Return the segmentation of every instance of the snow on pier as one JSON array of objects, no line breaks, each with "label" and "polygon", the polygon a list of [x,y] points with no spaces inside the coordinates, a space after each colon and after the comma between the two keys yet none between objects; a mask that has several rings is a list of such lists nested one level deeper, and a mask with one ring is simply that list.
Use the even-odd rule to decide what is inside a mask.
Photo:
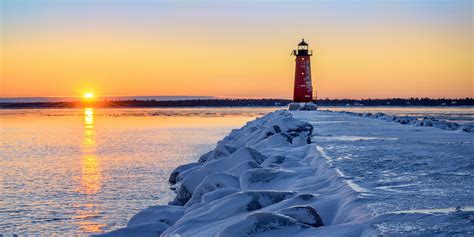
[{"label": "snow on pier", "polygon": [[240,129],[234,130],[218,144],[215,149],[201,156],[197,162],[180,166],[169,177],[177,194],[175,200],[168,205],[153,206],[138,213],[129,222],[127,227],[105,234],[111,236],[323,236],[423,235],[448,234],[464,236],[474,234],[473,170],[474,138],[472,133],[460,129],[453,131],[429,127],[410,126],[350,114],[320,111],[277,111],[248,123]]}]

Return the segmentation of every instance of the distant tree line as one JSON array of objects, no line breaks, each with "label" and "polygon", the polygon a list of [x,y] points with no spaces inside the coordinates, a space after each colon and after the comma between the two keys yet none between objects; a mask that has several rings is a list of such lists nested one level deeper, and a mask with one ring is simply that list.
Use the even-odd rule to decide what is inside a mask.
[{"label": "distant tree line", "polygon": [[[98,101],[93,103],[77,102],[16,102],[0,103],[0,108],[6,109],[11,108],[80,108],[89,106],[93,107],[116,108],[137,108],[160,107],[230,107],[261,106],[267,107],[270,106],[285,106],[293,101],[285,99],[194,99],[192,100],[170,100],[166,101],[152,100],[129,100],[107,101]],[[320,106],[474,106],[474,98],[454,99],[444,99],[416,98],[402,99],[404,98],[378,99],[329,99],[319,99],[316,103]]]},{"label": "distant tree line", "polygon": [[195,100],[179,100],[167,101],[145,100],[147,101],[139,100],[117,101],[111,101],[109,104],[113,107],[201,107],[199,106],[208,107],[233,107],[256,106],[285,106],[291,102],[291,100],[279,99],[197,99]]}]

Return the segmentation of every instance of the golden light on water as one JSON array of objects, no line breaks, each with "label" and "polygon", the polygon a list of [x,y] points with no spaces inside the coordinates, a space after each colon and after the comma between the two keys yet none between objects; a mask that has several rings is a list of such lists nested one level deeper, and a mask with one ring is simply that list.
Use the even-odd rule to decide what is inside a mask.
[{"label": "golden light on water", "polygon": [[100,166],[99,162],[95,154],[96,146],[94,124],[94,112],[93,108],[84,108],[84,136],[82,144],[82,151],[83,155],[81,159],[81,168],[82,170],[80,187],[78,191],[84,194],[93,194],[97,193],[100,189],[100,183],[101,179]]},{"label": "golden light on water", "polygon": [[[89,128],[93,128],[94,126],[94,112],[93,108],[85,108],[84,111],[84,125],[86,129]],[[87,137],[86,135],[85,137]]]},{"label": "golden light on water", "polygon": [[100,191],[100,184],[101,180],[100,167],[97,158],[93,155],[86,155],[82,157],[81,163],[82,169],[81,184],[79,191],[81,193],[91,195],[89,194],[94,194]]},{"label": "golden light on water", "polygon": [[101,232],[103,227],[107,225],[97,222],[91,221],[93,218],[100,214],[100,206],[96,204],[91,203],[87,203],[85,204],[80,204],[77,212],[76,213],[75,219],[79,220],[77,223],[83,233],[97,233]]},{"label": "golden light on water", "polygon": [[[99,160],[95,153],[96,151],[96,133],[94,129],[94,108],[84,108],[84,135],[82,143],[82,152],[83,154],[80,161],[81,169],[80,183],[77,192],[89,196],[98,193],[101,189],[101,180],[102,178],[100,164]],[[89,202],[82,205],[82,208],[77,211],[75,218],[79,222],[75,222],[84,233],[96,233],[101,231],[105,224],[92,221],[89,219],[99,214],[99,205]],[[87,97],[84,94],[84,98],[93,98],[93,94],[91,97]]]}]

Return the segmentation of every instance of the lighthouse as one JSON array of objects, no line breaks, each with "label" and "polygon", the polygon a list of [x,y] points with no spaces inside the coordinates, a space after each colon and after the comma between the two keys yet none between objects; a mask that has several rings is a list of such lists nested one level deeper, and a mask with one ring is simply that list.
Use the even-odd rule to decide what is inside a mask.
[{"label": "lighthouse", "polygon": [[295,63],[294,89],[293,94],[293,103],[290,104],[290,110],[316,110],[316,105],[312,103],[313,99],[313,90],[311,76],[311,67],[310,58],[313,52],[308,49],[308,45],[303,39],[298,45],[297,50],[293,50],[292,55],[296,56]]}]

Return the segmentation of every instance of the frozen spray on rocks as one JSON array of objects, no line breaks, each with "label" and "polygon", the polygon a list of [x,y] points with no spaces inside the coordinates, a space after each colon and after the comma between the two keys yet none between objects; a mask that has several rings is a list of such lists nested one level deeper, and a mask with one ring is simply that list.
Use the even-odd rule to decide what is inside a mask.
[{"label": "frozen spray on rocks", "polygon": [[171,173],[169,180],[176,193],[175,199],[167,205],[154,206],[141,211],[130,219],[127,227],[107,233],[101,236],[310,236],[331,233],[332,237],[349,233],[358,236],[363,228],[359,222],[367,217],[361,207],[356,204],[357,194],[340,180],[337,173],[327,165],[311,143],[313,128],[311,124],[294,118],[288,111],[280,110],[249,122],[242,128],[234,130],[222,140],[218,142],[215,149],[201,156],[197,162],[180,166]]},{"label": "frozen spray on rocks", "polygon": [[459,124],[457,123],[438,119],[434,117],[426,116],[422,117],[408,116],[401,116],[389,115],[382,113],[360,113],[345,111],[340,111],[340,113],[344,113],[360,117],[365,117],[393,122],[396,122],[402,124],[406,124],[413,125],[419,127],[433,127],[445,130],[460,130],[466,132],[474,132],[474,123]]}]

